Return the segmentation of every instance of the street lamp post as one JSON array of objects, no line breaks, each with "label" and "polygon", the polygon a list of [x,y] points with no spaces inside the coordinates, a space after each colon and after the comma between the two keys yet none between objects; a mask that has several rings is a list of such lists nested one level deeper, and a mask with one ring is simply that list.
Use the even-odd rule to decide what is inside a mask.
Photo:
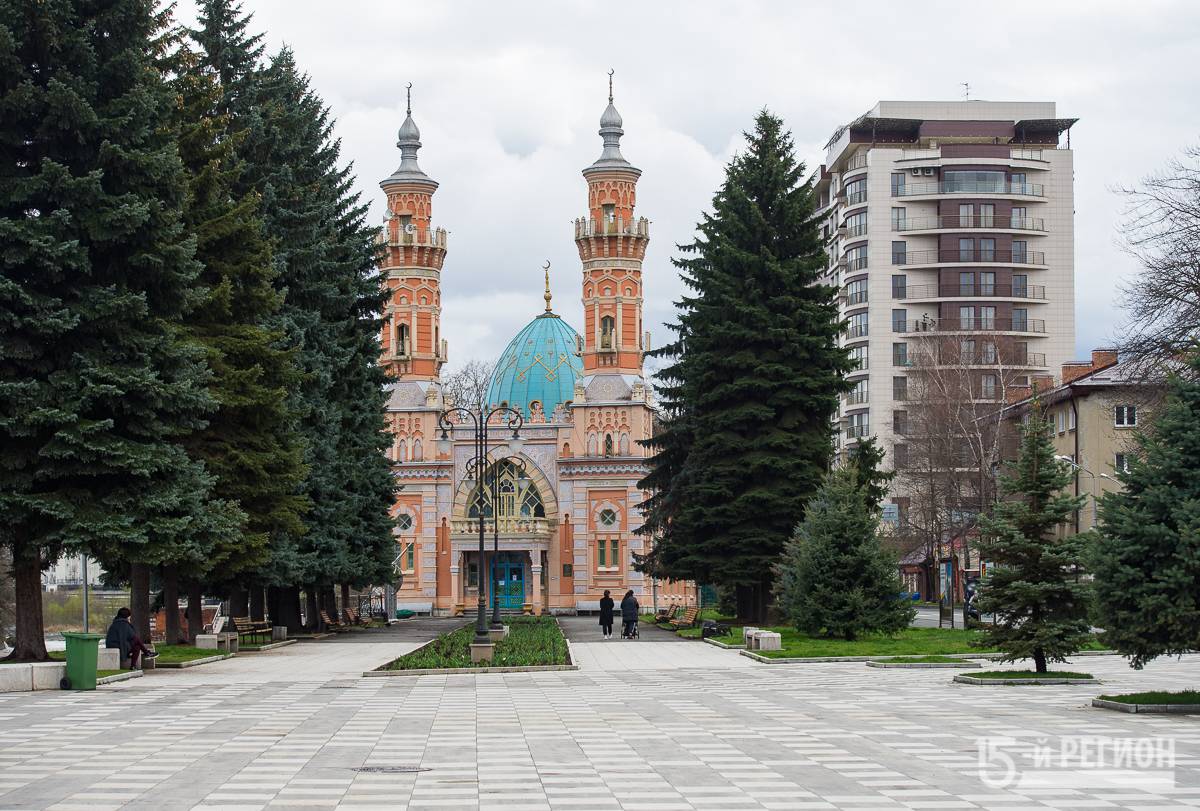
[{"label": "street lamp post", "polygon": [[1092,507],[1093,521],[1092,526],[1093,528],[1098,524],[1096,489],[1096,477],[1094,473],[1077,463],[1068,456],[1062,455],[1056,455],[1055,459],[1065,463],[1077,470],[1087,474],[1092,478]]},{"label": "street lamp post", "polygon": [[[438,441],[439,451],[448,455],[453,449],[453,440],[449,433],[455,426],[449,419],[452,414],[464,415],[471,420],[474,430],[473,438],[475,455],[467,464],[467,477],[477,480],[479,488],[483,486],[487,467],[488,439],[488,427],[492,418],[499,414],[513,431],[507,443],[512,454],[520,453],[523,441],[518,432],[523,422],[521,413],[504,405],[487,411],[481,403],[478,412],[462,407],[455,407],[444,410],[439,416],[440,435]],[[480,508],[478,526],[479,566],[477,612],[474,643],[480,645],[489,644],[483,570],[486,560],[484,517]]]},{"label": "street lamp post", "polygon": [[491,495],[493,526],[493,562],[490,568],[491,574],[490,584],[491,588],[492,608],[491,628],[496,631],[504,628],[501,620],[498,587],[495,569],[495,563],[499,558],[499,515],[498,486],[500,467],[504,462],[511,462],[520,473],[525,470],[523,461],[518,456],[507,456],[494,460],[491,464]]}]

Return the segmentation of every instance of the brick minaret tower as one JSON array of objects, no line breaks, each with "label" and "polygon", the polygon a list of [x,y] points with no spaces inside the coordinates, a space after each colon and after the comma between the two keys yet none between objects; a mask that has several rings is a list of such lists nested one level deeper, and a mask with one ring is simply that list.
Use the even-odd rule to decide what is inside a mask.
[{"label": "brick minaret tower", "polygon": [[382,338],[383,355],[381,361],[392,377],[409,380],[436,380],[446,359],[446,342],[440,337],[440,274],[446,251],[446,231],[431,227],[431,203],[438,184],[421,170],[417,162],[417,153],[421,146],[419,130],[411,115],[411,83],[408,87],[408,115],[399,131],[397,144],[402,156],[399,168],[379,184],[387,197],[384,236],[386,251],[383,264],[389,296],[384,311],[385,323]]},{"label": "brick minaret tower", "polygon": [[584,308],[583,357],[584,375],[611,374],[641,376],[644,345],[642,318],[642,263],[649,240],[648,220],[634,217],[636,186],[641,171],[630,164],[621,154],[622,119],[612,103],[612,75],[610,71],[608,105],[601,118],[599,131],[604,143],[602,155],[582,173],[588,184],[589,212],[587,217],[575,221],[575,237],[583,268],[583,302]]}]

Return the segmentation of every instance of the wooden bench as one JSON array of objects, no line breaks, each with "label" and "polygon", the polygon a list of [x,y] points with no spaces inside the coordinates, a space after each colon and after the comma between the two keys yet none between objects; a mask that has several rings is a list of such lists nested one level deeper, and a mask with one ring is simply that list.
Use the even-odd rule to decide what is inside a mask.
[{"label": "wooden bench", "polygon": [[252,620],[248,617],[234,617],[232,619],[240,644],[241,638],[247,638],[252,642],[256,639],[261,643],[271,642],[272,634],[272,627],[269,622]]},{"label": "wooden bench", "polygon": [[351,626],[360,626],[367,627],[371,625],[370,618],[363,617],[358,610],[346,608],[343,611],[347,624]]},{"label": "wooden bench", "polygon": [[339,621],[334,620],[326,611],[320,611],[319,615],[323,625],[329,630],[337,632],[348,630],[350,627]]},{"label": "wooden bench", "polygon": [[670,620],[671,626],[675,628],[689,628],[695,625],[699,616],[699,608],[695,607],[687,608],[682,617],[675,618]]},{"label": "wooden bench", "polygon": [[659,608],[654,615],[654,621],[656,624],[669,621],[673,618],[676,610],[675,607]]}]

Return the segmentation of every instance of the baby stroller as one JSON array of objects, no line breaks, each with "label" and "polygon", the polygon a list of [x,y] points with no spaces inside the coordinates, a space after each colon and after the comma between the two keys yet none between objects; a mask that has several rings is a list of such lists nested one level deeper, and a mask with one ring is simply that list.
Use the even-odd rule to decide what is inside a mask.
[{"label": "baby stroller", "polygon": [[634,622],[627,623],[625,628],[623,630],[622,637],[626,639],[640,639],[640,634],[638,628],[639,624],[637,620],[632,621]]}]

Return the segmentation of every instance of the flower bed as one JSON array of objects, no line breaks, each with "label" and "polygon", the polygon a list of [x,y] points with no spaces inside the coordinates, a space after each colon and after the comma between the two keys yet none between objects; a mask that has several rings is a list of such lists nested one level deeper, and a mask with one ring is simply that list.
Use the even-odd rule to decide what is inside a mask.
[{"label": "flower bed", "polygon": [[440,636],[418,649],[382,666],[378,670],[421,670],[465,668],[528,667],[568,665],[569,661],[567,643],[556,621],[550,617],[516,617],[508,619],[509,635],[496,643],[493,658],[490,662],[472,663],[469,647],[474,637],[474,625],[468,625]]}]

